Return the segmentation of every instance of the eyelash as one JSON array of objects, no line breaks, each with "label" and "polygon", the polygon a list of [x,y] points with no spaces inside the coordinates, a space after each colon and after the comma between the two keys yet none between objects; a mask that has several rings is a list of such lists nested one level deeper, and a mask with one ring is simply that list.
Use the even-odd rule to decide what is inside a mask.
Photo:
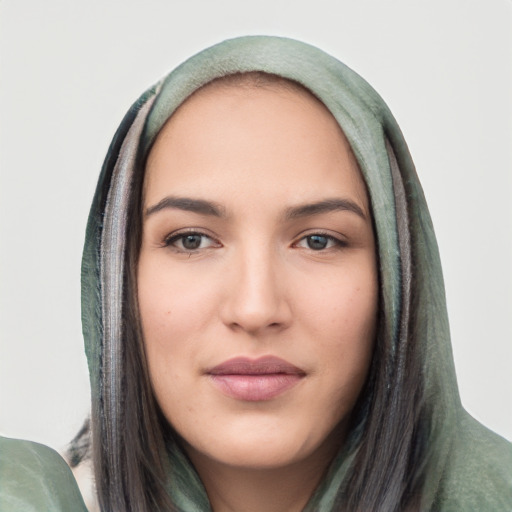
[{"label": "eyelash", "polygon": [[[192,254],[211,247],[221,247],[220,243],[210,236],[202,232],[190,229],[191,230],[171,235],[164,240],[163,246],[171,248],[176,251],[181,253]],[[320,231],[315,231],[315,232],[302,236],[298,241],[293,244],[293,247],[299,247],[310,250],[314,252],[321,252],[334,249],[338,249],[346,247],[347,243],[328,233]],[[183,241],[188,237],[201,237],[200,246],[205,238],[211,241],[210,245],[206,247],[199,247],[192,249],[175,245],[179,240],[183,245]],[[313,237],[325,238],[327,241],[327,246],[315,249],[309,246],[308,239],[314,238]],[[301,247],[299,244],[303,242],[308,245],[308,247]]]},{"label": "eyelash", "polygon": [[323,238],[327,239],[327,244],[331,243],[331,245],[329,246],[317,249],[313,249],[312,247],[303,247],[304,249],[308,249],[314,252],[320,252],[339,249],[346,247],[348,244],[344,241],[326,232],[320,231],[316,231],[302,236],[294,245],[296,248],[303,240],[307,245],[307,240],[316,237]]},{"label": "eyelash", "polygon": [[201,237],[200,245],[202,244],[204,239],[208,239],[212,242],[211,246],[220,247],[220,243],[210,236],[202,232],[192,229],[187,231],[171,235],[164,240],[164,247],[168,247],[173,249],[178,252],[189,254],[195,253],[199,251],[210,247],[200,247],[193,249],[188,249],[184,247],[179,247],[175,244],[179,241],[184,241],[188,237]]}]

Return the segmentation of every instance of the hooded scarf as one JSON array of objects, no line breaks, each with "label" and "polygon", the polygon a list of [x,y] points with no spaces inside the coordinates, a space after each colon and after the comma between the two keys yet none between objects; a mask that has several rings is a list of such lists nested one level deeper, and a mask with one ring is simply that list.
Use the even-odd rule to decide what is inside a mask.
[{"label": "hooded scarf", "polygon": [[[123,390],[123,326],[122,311],[127,239],[129,235],[127,209],[133,177],[167,119],[195,90],[215,79],[229,74],[260,71],[272,74],[300,83],[320,100],[336,119],[350,144],[366,184],[370,200],[378,249],[384,343],[388,348],[382,371],[397,385],[389,385],[388,402],[400,402],[399,385],[406,381],[408,372],[417,371],[423,376],[419,400],[424,426],[423,438],[426,449],[422,457],[424,481],[421,487],[421,510],[474,510],[497,511],[512,510],[512,452],[509,444],[477,423],[462,407],[458,393],[451,347],[441,266],[431,219],[415,169],[400,129],[384,102],[368,83],[340,62],[314,47],[286,38],[251,36],[225,41],[190,58],[143,95],[128,112],[111,145],[99,181],[88,222],[82,268],[82,321],[92,389],[93,421],[101,423],[104,441],[114,448],[124,442],[119,430]],[[210,509],[204,488],[185,455],[179,449],[170,447],[168,455],[169,465],[167,486],[179,511],[202,511]],[[336,510],[336,495],[350,477],[350,466],[363,441],[361,431],[351,434],[307,506],[308,512]],[[406,354],[411,343],[416,344],[420,367],[411,370]],[[364,425],[369,410],[363,406],[360,425]]]}]

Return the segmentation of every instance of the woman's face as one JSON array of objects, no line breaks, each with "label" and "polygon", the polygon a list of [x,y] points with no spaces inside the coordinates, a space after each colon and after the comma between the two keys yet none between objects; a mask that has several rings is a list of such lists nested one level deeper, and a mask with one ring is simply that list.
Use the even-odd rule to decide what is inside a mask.
[{"label": "woman's face", "polygon": [[183,439],[185,447],[196,466],[215,463],[248,468],[275,468],[315,458],[327,461],[337,447],[367,375],[375,338],[378,295],[375,244],[367,193],[352,152],[337,123],[324,106],[307,93],[278,87],[238,88],[215,85],[207,87],[187,100],[165,125],[149,155],[144,186],[143,238],[138,269],[138,296],[150,376],[155,396],[166,418]]}]

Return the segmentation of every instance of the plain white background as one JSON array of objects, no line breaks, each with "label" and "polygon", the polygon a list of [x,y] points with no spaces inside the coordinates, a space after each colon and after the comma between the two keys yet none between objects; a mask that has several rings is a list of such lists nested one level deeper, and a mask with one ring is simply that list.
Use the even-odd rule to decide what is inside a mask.
[{"label": "plain white background", "polygon": [[512,151],[512,2],[508,0],[323,0],[309,1],[259,0],[253,3],[234,0],[141,1],[0,0],[0,247],[0,432],[6,435],[37,440],[61,450],[80,426],[88,410],[88,376],[81,337],[79,276],[85,224],[98,173],[111,138],[124,113],[141,92],[190,55],[221,40],[243,34],[271,34],[295,37],[320,47],[355,69],[383,95],[404,131],[425,190],[437,232],[445,276],[455,359],[463,403],[475,417],[505,437],[512,439],[511,393],[512,389]]}]

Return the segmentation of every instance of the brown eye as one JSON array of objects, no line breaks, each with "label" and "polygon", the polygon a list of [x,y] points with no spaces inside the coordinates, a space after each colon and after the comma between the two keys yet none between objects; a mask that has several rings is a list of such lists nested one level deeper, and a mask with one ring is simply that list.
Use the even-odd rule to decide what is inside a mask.
[{"label": "brown eye", "polygon": [[330,235],[319,233],[313,233],[313,234],[305,236],[295,245],[298,247],[308,249],[315,251],[320,251],[337,247],[341,248],[347,245],[341,240]]},{"label": "brown eye", "polygon": [[197,249],[201,246],[202,238],[204,238],[200,235],[194,234],[190,234],[192,235],[187,235],[183,237],[181,242],[183,246],[183,248],[189,250],[193,250]]},{"label": "brown eye", "polygon": [[165,242],[165,246],[169,247],[181,252],[191,252],[212,247],[216,245],[216,242],[210,237],[202,233],[189,232],[187,233],[183,233],[170,236]]},{"label": "brown eye", "polygon": [[321,250],[326,248],[328,244],[329,240],[329,238],[325,236],[319,235],[313,235],[306,237],[306,242],[309,248],[315,250]]}]

